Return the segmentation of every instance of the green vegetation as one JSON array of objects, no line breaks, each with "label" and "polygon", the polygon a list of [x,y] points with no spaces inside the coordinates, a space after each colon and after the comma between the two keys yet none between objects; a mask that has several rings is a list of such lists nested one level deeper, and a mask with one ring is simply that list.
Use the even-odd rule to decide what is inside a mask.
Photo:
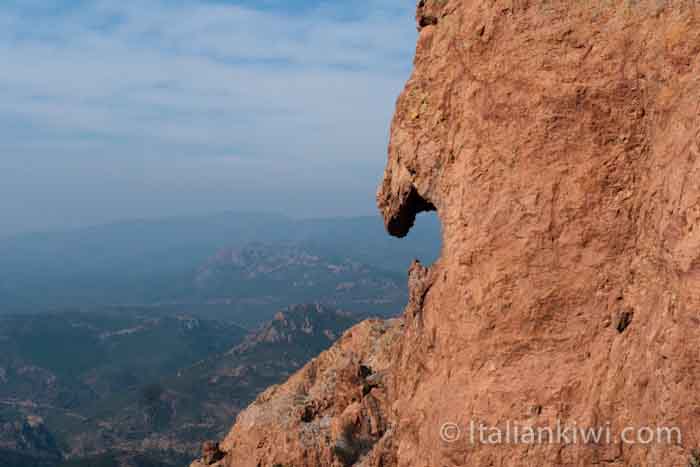
[{"label": "green vegetation", "polygon": [[189,464],[191,460],[187,456],[173,452],[157,451],[151,451],[151,452],[134,454],[119,452],[111,452],[100,455],[68,460],[54,467],[122,467],[126,466],[135,467],[181,467]]},{"label": "green vegetation", "polygon": [[[0,442],[24,439],[33,440],[29,445],[22,441],[17,451],[57,455],[59,448],[68,453],[77,445],[89,452],[112,451],[103,455],[65,461],[64,466],[168,466],[179,455],[173,453],[136,457],[144,439],[165,440],[185,450],[188,460],[195,458],[202,440],[220,438],[232,422],[236,414],[271,384],[277,384],[327,347],[362,316],[317,305],[293,307],[248,335],[235,325],[181,316],[150,316],[139,313],[107,312],[102,316],[86,313],[68,313],[0,319],[0,335],[6,336],[0,343],[5,351],[0,358],[6,381],[0,388],[0,397],[6,404],[0,406],[0,423],[23,424],[28,415],[40,415],[44,423],[30,429],[30,437],[15,430],[0,434]],[[24,348],[20,341],[29,334],[53,353]],[[68,365],[61,360],[74,352],[89,354],[92,359],[83,359]],[[64,354],[62,332],[76,337]]]},{"label": "green vegetation", "polygon": [[0,459],[2,467],[57,467],[55,461],[40,458],[24,453],[20,453],[10,450],[0,449]]}]

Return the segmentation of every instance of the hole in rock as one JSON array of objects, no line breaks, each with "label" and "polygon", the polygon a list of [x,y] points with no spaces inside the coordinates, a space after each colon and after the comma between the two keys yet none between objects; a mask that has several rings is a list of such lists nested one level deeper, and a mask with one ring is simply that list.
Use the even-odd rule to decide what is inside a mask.
[{"label": "hole in rock", "polygon": [[419,19],[419,26],[421,29],[428,26],[432,26],[437,25],[438,21],[437,17],[429,15],[424,15],[426,16],[421,16]]},{"label": "hole in rock", "polygon": [[420,195],[415,187],[411,187],[410,191],[401,204],[400,207],[389,221],[387,227],[388,230],[391,235],[400,238],[405,237],[414,226],[417,215],[426,212],[432,212],[437,210],[431,202]]},{"label": "hole in rock", "polygon": [[363,379],[365,379],[370,376],[373,372],[371,368],[365,365],[360,365],[358,371],[358,376]]},{"label": "hole in rock", "polygon": [[618,316],[616,328],[619,333],[623,333],[629,326],[632,322],[635,313],[631,310],[622,310]]},{"label": "hole in rock", "polygon": [[[442,228],[440,219],[435,211],[431,212],[424,212],[415,216],[415,224],[405,236],[399,237],[387,235],[382,225],[382,239],[377,242],[377,250],[381,252],[381,259],[375,256],[375,260],[381,261],[384,269],[389,270],[395,273],[395,282],[403,288],[408,286],[407,273],[414,259],[420,261],[423,266],[429,267],[440,257],[442,248]],[[405,295],[402,299],[403,305],[399,307],[391,307],[388,314],[394,316],[402,313],[408,301],[408,291],[404,290]]]},{"label": "hole in rock", "polygon": [[401,237],[391,236],[386,236],[383,247],[387,255],[391,254],[393,260],[390,268],[405,273],[413,261],[417,260],[427,267],[434,263],[440,257],[442,246],[442,228],[440,219],[435,211],[420,213],[412,219],[410,233]]}]

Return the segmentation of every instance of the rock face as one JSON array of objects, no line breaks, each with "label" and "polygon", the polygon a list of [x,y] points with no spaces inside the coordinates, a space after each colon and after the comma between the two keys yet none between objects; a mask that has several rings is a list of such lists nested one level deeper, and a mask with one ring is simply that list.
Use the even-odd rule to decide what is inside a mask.
[{"label": "rock face", "polygon": [[191,465],[197,467],[204,465],[231,466],[260,466],[351,465],[365,458],[373,446],[388,446],[371,454],[374,461],[390,465],[395,461],[391,441],[389,384],[390,370],[397,345],[403,334],[403,320],[368,320],[347,331],[331,349],[323,353],[282,385],[270,387],[247,409],[239,415],[235,425],[219,448],[227,454],[221,462],[207,463],[207,448],[203,452],[203,458]]},{"label": "rock face", "polygon": [[202,446],[202,458],[191,465],[194,467],[205,466],[213,465],[224,458],[225,454],[220,450],[219,442],[209,441],[205,441]]},{"label": "rock face", "polygon": [[[420,211],[436,210],[443,224],[443,252],[430,269],[414,263],[410,272],[410,301],[402,322],[361,324],[287,383],[268,391],[240,416],[221,448],[227,453],[220,466],[581,466],[700,466],[700,192],[700,3],[691,0],[657,1],[420,0],[418,7],[419,36],[414,71],[398,103],[391,134],[389,161],[377,200],[391,235],[406,236]],[[472,422],[489,426],[608,428],[611,439],[596,442],[488,443],[467,439]],[[647,443],[633,434],[646,427],[658,434],[662,428],[676,428],[681,436]],[[628,428],[626,439],[637,443],[623,443],[618,435]]]}]

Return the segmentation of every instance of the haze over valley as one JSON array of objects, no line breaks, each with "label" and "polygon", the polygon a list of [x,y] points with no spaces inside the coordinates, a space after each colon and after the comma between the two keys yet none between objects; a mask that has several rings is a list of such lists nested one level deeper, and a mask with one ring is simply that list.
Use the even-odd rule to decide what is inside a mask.
[{"label": "haze over valley", "polygon": [[61,232],[21,235],[0,242],[0,456],[7,466],[80,466],[87,465],[180,466],[197,456],[202,440],[221,438],[239,412],[269,385],[279,383],[335,341],[348,327],[371,316],[390,317],[400,313],[407,301],[406,272],[417,251],[423,261],[432,262],[440,251],[440,227],[435,216],[418,219],[418,234],[403,242],[384,235],[382,222],[375,217],[296,220],[275,214],[231,212],[207,216],[131,221]]}]

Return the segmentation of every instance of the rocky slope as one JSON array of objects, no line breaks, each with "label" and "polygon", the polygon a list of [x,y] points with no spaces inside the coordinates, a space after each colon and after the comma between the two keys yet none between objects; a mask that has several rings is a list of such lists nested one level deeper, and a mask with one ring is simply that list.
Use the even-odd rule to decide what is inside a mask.
[{"label": "rocky slope", "polygon": [[64,458],[54,438],[45,426],[43,420],[39,417],[31,416],[20,422],[11,422],[0,419],[0,459],[1,465],[9,467],[24,466],[50,467],[58,464]]},{"label": "rocky slope", "polygon": [[[205,462],[229,467],[347,465],[376,466],[700,466],[700,349],[700,5],[694,1],[588,1],[421,0],[418,5],[419,36],[414,71],[398,102],[392,129],[388,164],[377,200],[391,235],[407,235],[419,211],[436,210],[443,224],[443,252],[429,269],[415,263],[409,274],[410,300],[402,322],[364,322],[283,385],[269,390],[241,415],[226,439]],[[509,423],[524,427],[609,427],[612,439],[595,442],[494,443],[472,442],[465,432],[472,422],[500,428]],[[616,435],[626,429],[676,427],[683,436],[669,441],[622,443]]]},{"label": "rocky slope", "polygon": [[322,249],[290,244],[251,243],[241,247],[221,249],[198,268],[193,282],[202,301],[214,304],[246,304],[258,313],[246,313],[252,316],[240,316],[245,325],[254,320],[269,319],[276,310],[291,303],[303,303],[320,302],[334,307],[384,316],[394,313],[406,304],[406,290],[401,274],[370,266],[350,257],[327,256],[317,251]]},{"label": "rocky slope", "polygon": [[[183,396],[181,405],[187,407],[187,419],[182,412],[180,425],[197,420],[203,427],[208,426],[209,437],[222,436],[235,416],[269,386],[283,381],[320,353],[332,345],[344,331],[356,324],[361,318],[343,311],[319,305],[297,305],[279,312],[274,319],[248,334],[243,342],[222,354],[214,355],[178,372],[177,377],[164,381],[164,386]],[[198,439],[193,431],[186,437],[193,441]]]},{"label": "rocky slope", "polygon": [[[393,357],[392,352],[402,334],[402,320],[387,321],[373,320],[366,321],[348,331],[332,348],[315,359],[281,386],[273,386],[261,394],[253,404],[239,416],[236,425],[220,446],[206,443],[203,450],[203,458],[194,463],[193,467],[215,464],[222,465],[332,465],[338,462],[349,464],[355,461],[371,446],[375,446],[389,428],[386,414],[390,408],[385,378]],[[243,453],[255,453],[244,457]]]},{"label": "rocky slope", "polygon": [[237,414],[269,386],[283,381],[332,344],[346,330],[367,316],[312,303],[281,309],[273,319],[248,332],[235,325],[182,315],[173,316],[120,312],[108,313],[67,313],[0,318],[0,467],[74,467],[101,465],[128,467],[154,467],[181,466],[196,455],[201,439],[223,437]]}]

